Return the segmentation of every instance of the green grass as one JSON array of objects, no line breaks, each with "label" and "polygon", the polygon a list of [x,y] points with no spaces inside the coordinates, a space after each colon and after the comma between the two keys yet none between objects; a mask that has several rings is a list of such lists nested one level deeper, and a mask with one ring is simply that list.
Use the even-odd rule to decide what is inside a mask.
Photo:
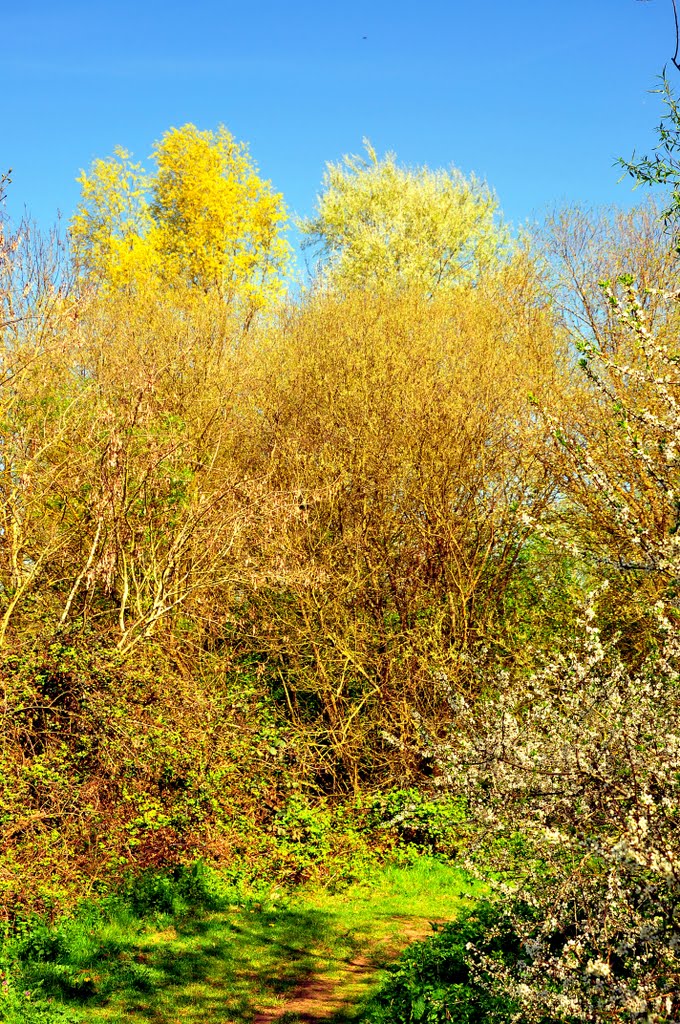
[{"label": "green grass", "polygon": [[[301,888],[293,898],[272,891],[260,904],[228,905],[228,891],[212,901],[218,908],[198,910],[182,905],[155,911],[152,922],[135,914],[128,904],[113,903],[106,913],[87,912],[51,931],[33,932],[23,946],[23,984],[53,1001],[52,1006],[68,1008],[76,1021],[119,1023],[135,1020],[164,1024],[222,1024],[252,1021],[257,1011],[282,1004],[312,977],[321,978],[338,1003],[337,1019],[350,1019],[381,981],[382,970],[408,941],[428,934],[431,922],[451,920],[470,899],[483,895],[482,888],[454,867],[424,857],[408,867],[387,867],[369,882],[353,885],[340,894]],[[293,1013],[283,1019],[296,1020]]]}]

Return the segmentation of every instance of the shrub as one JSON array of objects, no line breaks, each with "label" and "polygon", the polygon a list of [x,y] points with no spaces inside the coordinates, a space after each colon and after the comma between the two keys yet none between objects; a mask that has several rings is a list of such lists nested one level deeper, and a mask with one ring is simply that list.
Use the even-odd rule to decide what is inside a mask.
[{"label": "shrub", "polygon": [[440,853],[451,856],[456,854],[466,816],[465,800],[452,798],[446,793],[426,793],[414,787],[392,790],[375,796],[371,803],[368,818],[370,825],[396,835],[401,842],[432,853]]},{"label": "shrub", "polygon": [[[521,867],[521,878],[506,889],[505,906],[512,931],[524,952],[523,960],[499,962],[480,946],[474,962],[490,980],[490,990],[518,1001],[523,1020],[539,1022],[547,1018],[580,1021],[606,1019],[665,1021],[680,1012],[680,697],[680,642],[669,622],[659,617],[662,644],[635,672],[625,665],[613,642],[605,646],[588,616],[583,623],[583,636],[576,648],[514,687],[501,678],[498,690],[473,705],[460,698],[451,697],[455,720],[449,739],[433,745],[433,754],[443,773],[441,785],[465,798],[499,867]],[[518,831],[521,837],[520,858],[516,858]]]},{"label": "shrub", "polygon": [[374,1024],[410,1024],[414,1021],[430,1024],[454,1020],[460,1024],[481,1024],[485,1021],[509,1020],[517,1005],[505,996],[493,994],[488,983],[488,974],[480,971],[470,951],[473,946],[484,951],[494,964],[515,963],[519,956],[519,943],[508,928],[497,908],[488,903],[482,903],[458,921],[445,926],[433,937],[423,942],[413,944],[390,970],[388,978],[368,1009],[367,1020]]}]

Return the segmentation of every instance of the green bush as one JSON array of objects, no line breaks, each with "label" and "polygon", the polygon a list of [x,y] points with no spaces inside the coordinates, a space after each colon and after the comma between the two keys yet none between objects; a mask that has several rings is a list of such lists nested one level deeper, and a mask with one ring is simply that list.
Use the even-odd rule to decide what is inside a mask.
[{"label": "green bush", "polygon": [[514,963],[519,957],[519,945],[515,937],[504,926],[503,920],[497,908],[488,902],[483,902],[455,922],[445,925],[431,938],[410,946],[390,971],[388,978],[368,1008],[365,1020],[371,1024],[410,1024],[415,1021],[430,1024],[454,1020],[459,1024],[477,1024],[510,1020],[517,1007],[508,999],[494,995],[486,983],[485,975],[478,967],[473,956],[473,948],[503,963]]},{"label": "green bush", "polygon": [[419,850],[451,856],[456,854],[466,819],[466,805],[463,799],[446,795],[432,795],[413,788],[394,790],[380,794],[374,798],[369,811],[368,823],[373,827],[392,832],[400,842],[414,846]]},{"label": "green bush", "polygon": [[123,890],[123,899],[136,915],[142,917],[158,914],[179,915],[193,909],[218,909],[229,903],[228,894],[230,888],[216,873],[200,861],[188,867],[179,866],[169,872],[146,871],[131,878]]},{"label": "green bush", "polygon": [[[5,1024],[76,1024],[77,1018],[61,1006],[56,1004],[43,992],[41,984],[31,984],[15,958],[7,955],[8,951],[5,944],[0,973],[0,1020]],[[44,941],[47,936],[36,933],[36,946],[44,947],[44,952],[49,956],[54,954],[54,943]]]}]

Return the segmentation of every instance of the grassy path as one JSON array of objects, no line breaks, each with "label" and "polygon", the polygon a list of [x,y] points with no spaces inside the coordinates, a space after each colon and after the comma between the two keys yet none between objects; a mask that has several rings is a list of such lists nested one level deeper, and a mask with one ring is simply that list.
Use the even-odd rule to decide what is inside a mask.
[{"label": "grassy path", "polygon": [[253,1024],[269,1024],[274,1021],[300,1022],[311,1024],[315,1022],[350,1020],[356,1017],[366,1000],[379,984],[382,969],[397,956],[408,943],[427,937],[432,931],[432,922],[419,917],[407,917],[403,915],[390,921],[394,930],[387,941],[377,942],[367,935],[362,944],[363,952],[350,956],[330,969],[319,966],[310,976],[303,980],[296,990],[277,1005],[255,1015]]},{"label": "grassy path", "polygon": [[79,955],[77,949],[71,953],[71,971],[79,973],[79,997],[64,1000],[83,1022],[118,1024],[137,1020],[154,1024],[253,1024],[358,1020],[362,1003],[378,987],[383,970],[409,942],[431,933],[431,922],[453,919],[465,901],[482,893],[457,869],[424,859],[411,867],[386,869],[372,885],[355,885],[341,894],[302,891],[294,902],[251,909],[234,907],[175,920],[158,920],[154,927],[113,920],[92,930]]}]

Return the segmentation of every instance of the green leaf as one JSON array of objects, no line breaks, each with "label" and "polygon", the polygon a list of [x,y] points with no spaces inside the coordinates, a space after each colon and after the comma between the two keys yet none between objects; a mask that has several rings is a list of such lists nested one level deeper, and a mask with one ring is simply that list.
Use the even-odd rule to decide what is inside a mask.
[{"label": "green leaf", "polygon": [[426,1005],[424,998],[421,996],[416,999],[412,1005],[412,1019],[419,1020],[424,1016]]}]

